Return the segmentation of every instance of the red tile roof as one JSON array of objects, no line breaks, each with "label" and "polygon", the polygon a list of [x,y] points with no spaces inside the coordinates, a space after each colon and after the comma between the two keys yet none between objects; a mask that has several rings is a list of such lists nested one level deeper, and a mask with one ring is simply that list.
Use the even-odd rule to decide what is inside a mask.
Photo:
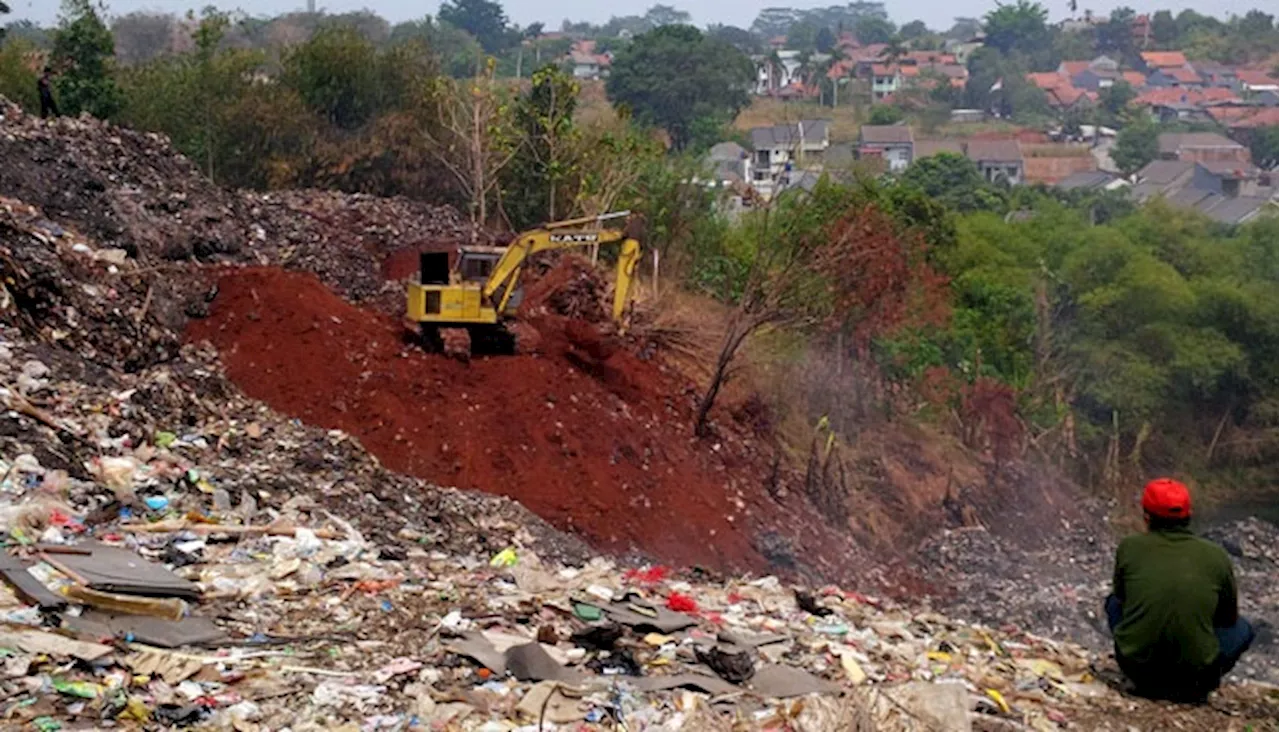
[{"label": "red tile roof", "polygon": [[1122,75],[1124,81],[1128,82],[1133,89],[1140,89],[1146,86],[1146,75],[1137,71],[1125,71]]},{"label": "red tile roof", "polygon": [[1027,81],[1041,89],[1048,90],[1061,86],[1070,84],[1069,79],[1055,72],[1034,72],[1026,74]]},{"label": "red tile roof", "polygon": [[1163,73],[1173,78],[1181,83],[1197,84],[1202,82],[1200,75],[1191,69],[1183,67],[1174,67],[1176,68],[1162,69]]},{"label": "red tile roof", "polygon": [[872,74],[876,76],[889,76],[896,75],[897,71],[896,67],[892,67],[884,64],[872,64]]},{"label": "red tile roof", "polygon": [[1265,71],[1245,69],[1239,69],[1236,75],[1238,80],[1243,84],[1255,86],[1277,85],[1277,78]]},{"label": "red tile roof", "polygon": [[1238,100],[1237,96],[1229,89],[1218,87],[1212,87],[1204,89],[1184,88],[1158,88],[1148,89],[1132,101],[1134,105],[1144,106],[1163,105],[1180,103],[1193,104],[1203,104],[1214,101]]},{"label": "red tile roof", "polygon": [[1229,126],[1233,128],[1252,128],[1275,127],[1280,124],[1280,108],[1274,107],[1270,107],[1235,122]]},{"label": "red tile roof", "polygon": [[1060,66],[1060,70],[1068,76],[1073,76],[1086,70],[1090,67],[1090,61],[1063,61]]},{"label": "red tile roof", "polygon": [[1183,53],[1174,51],[1172,52],[1145,52],[1141,53],[1141,57],[1148,67],[1165,69],[1166,68],[1178,67],[1187,65],[1187,60]]}]

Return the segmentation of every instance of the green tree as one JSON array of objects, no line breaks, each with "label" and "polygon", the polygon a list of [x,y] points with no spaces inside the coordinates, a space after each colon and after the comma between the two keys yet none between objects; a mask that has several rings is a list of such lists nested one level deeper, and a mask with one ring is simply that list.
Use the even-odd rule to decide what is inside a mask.
[{"label": "green tree", "polygon": [[551,64],[533,72],[530,92],[519,99],[515,106],[515,129],[522,139],[518,151],[503,174],[507,181],[503,189],[504,206],[514,228],[521,230],[545,221],[554,221],[566,216],[573,204],[576,193],[572,188],[572,182],[578,178],[578,135],[573,119],[579,88],[575,80]]},{"label": "green tree", "polygon": [[487,53],[494,54],[511,45],[515,41],[508,27],[508,20],[501,5],[490,0],[448,0],[440,6],[438,16],[439,20],[470,33],[480,44]]},{"label": "green tree", "polygon": [[1017,50],[1029,53],[1045,45],[1048,38],[1046,24],[1049,12],[1040,4],[1031,0],[1016,0],[1013,4],[997,3],[997,8],[984,16],[985,44],[1005,54]]},{"label": "green tree", "polygon": [[1148,120],[1144,119],[1126,127],[1118,134],[1110,153],[1112,159],[1124,175],[1132,175],[1156,158],[1158,154],[1158,146],[1159,128]]},{"label": "green tree", "polygon": [[[443,72],[455,78],[469,78],[475,74],[484,57],[484,50],[471,34],[446,22],[433,20],[429,17],[419,21],[411,21],[398,24],[391,29],[389,40],[392,45],[413,42],[424,43],[437,57]],[[545,51],[535,44],[535,56]],[[549,55],[551,49],[545,49]]]},{"label": "green tree", "polygon": [[747,54],[755,54],[762,53],[764,49],[764,43],[759,36],[744,29],[729,25],[711,24],[707,30],[707,36],[724,42]]},{"label": "green tree", "polygon": [[872,125],[893,125],[903,120],[905,116],[902,110],[894,105],[886,104],[878,104],[873,107],[868,119],[868,123]]},{"label": "green tree", "polygon": [[886,18],[874,16],[859,19],[854,27],[854,35],[857,41],[864,45],[876,43],[887,43],[894,36],[896,29],[893,23]]},{"label": "green tree", "polygon": [[1117,117],[1124,113],[1128,105],[1137,95],[1135,91],[1127,81],[1120,80],[1107,87],[1098,90],[1100,108],[1112,115]]},{"label": "green tree", "polygon": [[0,44],[0,95],[20,105],[30,113],[39,110],[39,100],[36,89],[37,73],[28,60],[37,50],[33,43],[23,38],[11,38]]},{"label": "green tree", "polygon": [[813,23],[809,21],[802,21],[791,26],[787,33],[786,42],[788,49],[803,51],[811,51],[815,49],[819,28]]},{"label": "green tree", "polygon": [[1280,131],[1274,126],[1266,126],[1255,129],[1250,137],[1250,151],[1254,164],[1264,169],[1272,169],[1276,167],[1280,153]]},{"label": "green tree", "polygon": [[352,130],[366,123],[379,111],[382,92],[377,79],[377,53],[375,47],[356,30],[348,27],[332,26],[320,29],[311,39],[289,51],[283,60],[282,82],[299,93],[303,100],[317,113],[339,128]]},{"label": "green tree", "polygon": [[688,24],[691,17],[689,13],[668,5],[655,4],[646,11],[644,18],[650,29],[668,25]]},{"label": "green tree", "polygon": [[951,153],[943,153],[916,160],[904,171],[901,180],[904,185],[917,188],[931,198],[953,209],[961,211],[1002,210],[1004,206],[1003,196],[983,178],[975,163],[964,156]]},{"label": "green tree", "polygon": [[1128,62],[1137,59],[1137,54],[1132,29],[1136,14],[1132,8],[1122,7],[1113,10],[1107,22],[1097,27],[1097,47],[1100,52],[1110,54],[1120,60]]},{"label": "green tree", "polygon": [[1177,24],[1170,10],[1159,10],[1151,16],[1151,27],[1152,39],[1156,45],[1162,48],[1173,48],[1177,41],[1178,31]]},{"label": "green tree", "polygon": [[904,39],[909,41],[920,38],[929,34],[930,32],[926,24],[920,20],[914,20],[902,26],[899,31],[899,35]]},{"label": "green tree", "polygon": [[718,124],[728,123],[749,101],[748,91],[755,76],[754,66],[746,55],[722,41],[704,36],[699,30],[689,26],[664,26],[637,37],[631,45],[619,52],[613,63],[606,87],[609,98],[614,104],[629,107],[638,122],[666,129],[676,149],[683,149],[692,141],[697,121],[709,119]]},{"label": "green tree", "polygon": [[837,40],[831,29],[826,26],[822,26],[818,31],[814,40],[814,45],[817,51],[824,53],[831,53],[835,46]]},{"label": "green tree", "polygon": [[55,83],[61,109],[65,114],[76,115],[85,112],[102,119],[110,118],[121,106],[121,94],[113,75],[114,39],[99,13],[100,9],[88,0],[64,0],[63,11],[51,54],[51,64],[60,71]]}]

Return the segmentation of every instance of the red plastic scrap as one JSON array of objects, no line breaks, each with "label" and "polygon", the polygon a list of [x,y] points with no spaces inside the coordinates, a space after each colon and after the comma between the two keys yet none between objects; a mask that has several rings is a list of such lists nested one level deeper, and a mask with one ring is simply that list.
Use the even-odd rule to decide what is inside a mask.
[{"label": "red plastic scrap", "polygon": [[698,612],[698,605],[695,599],[689,596],[673,591],[667,596],[667,606],[670,610],[678,612],[694,613]]},{"label": "red plastic scrap", "polygon": [[670,574],[670,569],[662,565],[656,565],[638,569],[630,569],[625,572],[623,576],[624,582],[647,585],[657,584],[665,580]]}]

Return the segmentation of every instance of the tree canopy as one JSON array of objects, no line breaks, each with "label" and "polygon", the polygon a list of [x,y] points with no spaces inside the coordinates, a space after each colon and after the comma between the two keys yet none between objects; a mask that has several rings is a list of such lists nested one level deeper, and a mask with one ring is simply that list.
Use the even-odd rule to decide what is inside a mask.
[{"label": "tree canopy", "polygon": [[55,35],[51,58],[52,65],[60,71],[55,83],[62,112],[75,116],[85,111],[98,118],[108,118],[119,109],[121,102],[120,90],[112,73],[113,67],[114,37],[90,0],[67,0],[61,22]]},{"label": "tree canopy", "polygon": [[438,14],[439,20],[470,33],[488,53],[495,53],[512,44],[513,40],[508,24],[508,20],[501,4],[487,0],[446,0],[440,7]]},{"label": "tree canopy", "polygon": [[747,56],[724,41],[706,36],[691,26],[674,25],[661,27],[639,36],[616,55],[606,86],[609,99],[616,104],[628,107],[638,122],[666,129],[675,148],[683,149],[692,142],[698,129],[728,123],[749,101],[748,91],[754,78],[754,68]]},{"label": "tree canopy", "polygon": [[1159,128],[1148,120],[1143,120],[1121,129],[1111,150],[1112,159],[1123,173],[1131,175],[1155,159],[1158,154],[1158,146]]},{"label": "tree canopy", "polygon": [[1015,50],[1030,52],[1042,46],[1047,40],[1047,26],[1048,10],[1033,0],[1017,0],[1011,4],[997,2],[997,7],[984,16],[985,44],[1006,54]]}]

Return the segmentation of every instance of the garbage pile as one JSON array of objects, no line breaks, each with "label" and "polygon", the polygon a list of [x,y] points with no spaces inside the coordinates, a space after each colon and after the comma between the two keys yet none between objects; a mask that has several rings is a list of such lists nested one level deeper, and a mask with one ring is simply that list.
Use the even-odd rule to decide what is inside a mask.
[{"label": "garbage pile", "polygon": [[[75,479],[26,453],[3,460],[5,553],[0,558],[0,610],[4,615],[0,716],[9,725],[45,730],[103,725],[248,731],[279,729],[438,730],[629,729],[980,730],[1130,729],[1158,718],[1185,729],[1263,729],[1275,722],[1275,692],[1262,686],[1229,686],[1207,708],[1182,707],[1127,698],[1108,684],[1116,669],[1077,646],[976,626],[832,586],[811,590],[788,586],[771,576],[717,580],[652,565],[624,569],[600,557],[568,564],[539,558],[540,542],[513,523],[477,512],[478,532],[512,542],[498,550],[460,544],[411,519],[393,530],[334,511],[321,495],[245,490],[236,499],[219,470],[187,467],[226,451],[210,431],[157,435],[145,446],[89,463],[92,480]],[[233,433],[236,440],[272,440],[249,422]]]},{"label": "garbage pile", "polygon": [[[37,208],[66,228],[73,228],[108,251],[119,250],[148,269],[182,270],[181,264],[271,264],[313,272],[344,297],[359,301],[369,300],[393,313],[403,308],[402,296],[385,267],[399,252],[416,261],[416,250],[439,241],[470,241],[477,234],[487,241],[489,234],[475,231],[455,209],[402,199],[313,190],[260,193],[225,189],[210,181],[162,135],[141,133],[86,117],[42,121],[0,97],[0,192]],[[168,293],[153,293],[158,302]]]}]

